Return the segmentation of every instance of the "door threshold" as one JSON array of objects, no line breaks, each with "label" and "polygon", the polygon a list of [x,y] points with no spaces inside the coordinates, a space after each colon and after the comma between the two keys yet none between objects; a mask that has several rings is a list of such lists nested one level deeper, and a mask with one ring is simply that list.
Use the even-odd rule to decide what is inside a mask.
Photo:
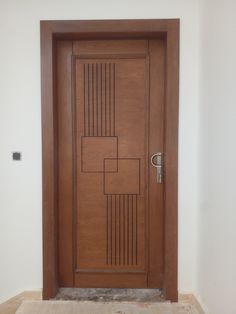
[{"label": "door threshold", "polygon": [[109,302],[116,301],[127,302],[131,301],[140,302],[164,302],[165,300],[161,289],[136,289],[100,288],[60,288],[55,298],[57,300],[67,300],[90,301]]}]

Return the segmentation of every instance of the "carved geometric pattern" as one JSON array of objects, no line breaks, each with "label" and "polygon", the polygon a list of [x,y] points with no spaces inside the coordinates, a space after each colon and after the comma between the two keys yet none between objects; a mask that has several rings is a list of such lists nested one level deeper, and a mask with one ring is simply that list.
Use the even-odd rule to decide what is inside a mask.
[{"label": "carved geometric pattern", "polygon": [[84,73],[84,136],[115,136],[115,63],[90,63],[89,64],[85,64],[83,69]]},{"label": "carved geometric pattern", "polygon": [[134,265],[138,264],[138,225],[137,202],[137,195],[127,195],[107,195],[107,264],[114,265]]},{"label": "carved geometric pattern", "polygon": [[88,63],[83,65],[84,97],[84,136],[81,137],[81,172],[103,173],[103,190],[107,200],[107,228],[106,232],[107,240],[107,251],[106,261],[108,265],[136,265],[138,262],[138,225],[137,198],[140,193],[140,158],[120,158],[118,151],[118,137],[115,132],[115,63]]}]

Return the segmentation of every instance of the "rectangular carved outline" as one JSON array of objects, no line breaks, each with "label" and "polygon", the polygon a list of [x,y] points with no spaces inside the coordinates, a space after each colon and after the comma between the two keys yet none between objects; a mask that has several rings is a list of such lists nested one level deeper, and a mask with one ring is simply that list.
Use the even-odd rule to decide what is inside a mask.
[{"label": "rectangular carved outline", "polygon": [[[115,66],[117,65],[107,62],[103,64],[100,63],[96,64],[96,70],[96,74],[97,72],[97,66],[101,66],[105,65],[105,70],[108,64],[110,71],[113,67],[113,70],[109,74],[113,73],[113,79],[109,78],[110,80],[110,84],[113,83],[113,92],[110,91],[109,97],[111,97],[109,101],[110,110],[109,113],[113,112],[113,113],[110,118],[113,119],[109,121],[110,126],[109,128],[109,132],[106,129],[107,118],[105,117],[105,131],[104,129],[105,134],[103,135],[103,124],[102,111],[101,111],[101,122],[99,121],[101,125],[101,132],[99,132],[98,125],[98,115],[97,117],[97,134],[94,134],[94,125],[93,128],[93,134],[90,134],[90,126],[88,126],[88,133],[87,131],[86,122],[84,122],[84,136],[110,136],[115,136]],[[86,114],[85,105],[86,105],[85,100],[85,96],[87,99],[87,103],[89,103],[89,101],[85,94],[85,85],[84,87],[84,121],[86,121]],[[84,60],[81,58],[77,55],[72,55],[73,64],[76,64],[77,59],[78,60]],[[84,70],[85,71],[85,66],[91,66],[95,65],[95,64],[87,63],[89,64],[83,64]],[[98,111],[98,97],[95,98],[97,99],[93,99],[92,102],[95,100],[97,109]],[[101,106],[102,99],[102,97],[99,102]],[[109,99],[105,99],[105,105],[108,100]],[[89,120],[89,110],[87,115]],[[85,60],[89,59],[89,58],[85,58],[84,59]],[[93,120],[94,118],[94,111],[93,113]],[[100,58],[101,61],[104,58]],[[76,79],[76,75],[74,79],[75,81]],[[106,117],[106,112],[104,113]],[[106,134],[106,133],[110,133],[111,134]],[[98,133],[102,133],[100,135]],[[93,58],[90,58],[91,59],[93,60]],[[101,109],[102,110],[102,106],[103,107],[102,105]],[[99,71],[101,74],[100,70]],[[98,75],[97,78],[98,80]],[[84,73],[85,76],[85,72]],[[106,106],[105,109],[106,110]]]},{"label": "rectangular carved outline", "polygon": [[[107,242],[106,261],[107,265],[119,266],[138,265],[138,199],[138,194],[107,194]],[[113,247],[113,233],[115,233],[115,247]],[[114,232],[112,227],[114,222],[115,227]],[[119,227],[117,233],[117,223]],[[126,243],[125,238],[129,238]],[[115,199],[115,207],[113,205]],[[120,207],[122,203],[123,207]],[[131,245],[129,244],[131,239]],[[121,237],[123,240],[122,242]]]},{"label": "rectangular carved outline", "polygon": [[178,227],[178,131],[179,76],[179,35],[180,19],[162,19],[140,20],[115,20],[47,21],[40,21],[41,47],[41,84],[42,120],[42,148],[43,192],[43,299],[49,299],[55,296],[59,287],[58,279],[57,232],[57,208],[58,204],[57,187],[57,135],[55,89],[55,73],[54,69],[55,61],[55,40],[60,38],[73,40],[86,39],[125,39],[129,38],[140,39],[164,39],[166,44],[166,82],[165,97],[166,101],[165,120],[165,188],[165,233],[164,254],[165,266],[163,287],[165,298],[174,301],[178,301],[177,274],[178,266],[177,262],[178,258]]}]

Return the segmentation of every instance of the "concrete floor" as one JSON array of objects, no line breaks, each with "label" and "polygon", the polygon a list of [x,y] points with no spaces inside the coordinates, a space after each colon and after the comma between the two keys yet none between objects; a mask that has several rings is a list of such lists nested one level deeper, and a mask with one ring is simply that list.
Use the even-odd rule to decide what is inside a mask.
[{"label": "concrete floor", "polygon": [[29,301],[22,304],[19,308],[16,314],[200,314],[197,310],[193,305],[189,304],[173,303],[174,304],[164,302],[160,303],[154,302],[149,303],[137,302],[105,302],[83,301],[58,301]]},{"label": "concrete floor", "polygon": [[[140,314],[204,314],[196,300],[192,295],[181,295],[178,303],[173,303],[165,302],[162,297],[159,290],[145,291],[139,290],[141,291],[130,291],[136,289],[104,289],[100,289],[99,296],[97,289],[89,289],[92,291],[85,291],[88,289],[83,289],[84,291],[75,289],[70,297],[78,297],[78,293],[84,294],[83,299],[94,298],[93,301],[62,301],[58,300],[54,301],[41,301],[42,297],[41,292],[37,291],[28,292],[24,292],[18,295],[6,302],[0,305],[0,314],[61,314],[79,314]],[[61,297],[69,297],[71,291],[63,290],[59,292],[61,293]],[[149,301],[144,302],[144,296],[149,298]],[[140,297],[139,301],[135,300],[134,297]],[[125,299],[130,301],[121,301]]]}]

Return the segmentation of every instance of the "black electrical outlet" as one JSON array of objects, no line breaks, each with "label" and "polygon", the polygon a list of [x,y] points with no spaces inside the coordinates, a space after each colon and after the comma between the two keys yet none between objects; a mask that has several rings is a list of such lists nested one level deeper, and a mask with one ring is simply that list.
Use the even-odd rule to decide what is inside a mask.
[{"label": "black electrical outlet", "polygon": [[19,152],[13,152],[12,156],[13,160],[21,160],[21,153]]}]

